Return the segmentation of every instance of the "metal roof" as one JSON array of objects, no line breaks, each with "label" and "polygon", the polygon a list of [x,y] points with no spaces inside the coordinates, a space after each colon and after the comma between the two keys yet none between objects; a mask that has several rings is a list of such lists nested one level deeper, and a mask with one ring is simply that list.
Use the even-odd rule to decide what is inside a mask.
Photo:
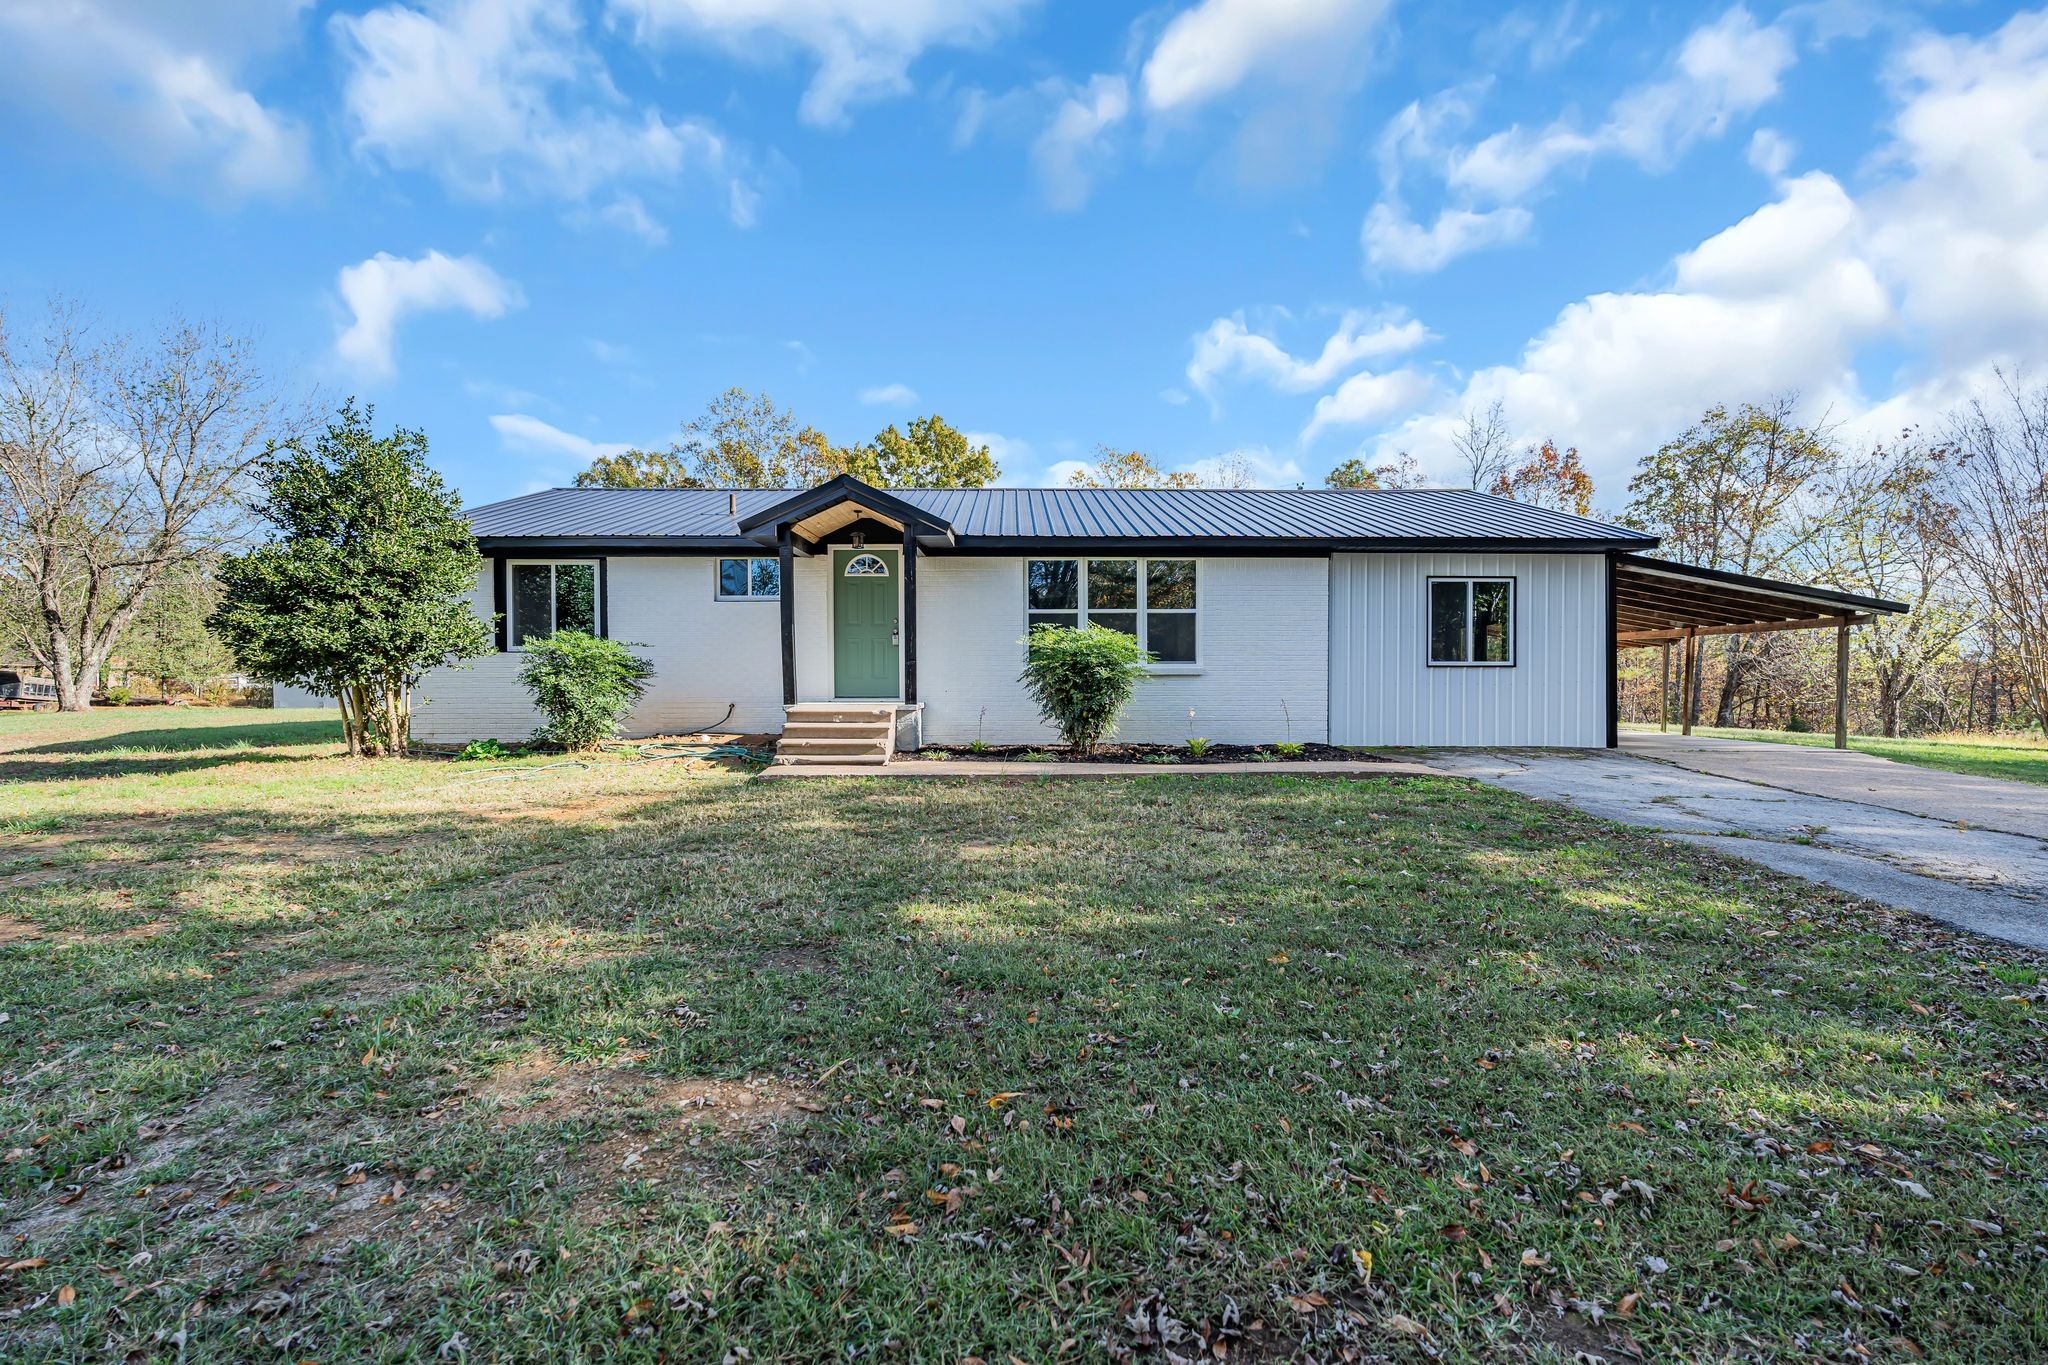
[{"label": "metal roof", "polygon": [[[1160,542],[1245,540],[1313,545],[1396,545],[1504,542],[1591,548],[1647,549],[1657,542],[1648,534],[1468,490],[1138,490],[989,488],[985,489],[891,489],[886,492],[949,524],[962,547],[1018,541]],[[739,524],[805,490],[643,489],[556,488],[478,507],[468,512],[474,534],[483,540],[674,542],[708,547],[720,542],[751,543]]]}]

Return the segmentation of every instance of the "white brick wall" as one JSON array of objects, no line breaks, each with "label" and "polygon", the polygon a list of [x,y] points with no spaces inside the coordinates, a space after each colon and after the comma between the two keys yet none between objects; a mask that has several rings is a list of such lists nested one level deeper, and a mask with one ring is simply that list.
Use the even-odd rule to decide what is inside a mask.
[{"label": "white brick wall", "polygon": [[[1282,701],[1292,716],[1292,739],[1308,743],[1326,739],[1328,592],[1327,561],[1321,559],[1207,558],[1198,561],[1200,667],[1187,674],[1157,674],[1142,683],[1118,730],[1118,738],[1137,743],[1183,743],[1189,736],[1188,708],[1196,710],[1193,733],[1227,743],[1276,742],[1289,734]],[[928,555],[919,564],[919,696],[926,704],[924,736],[928,743],[968,743],[979,735],[991,743],[1039,743],[1053,738],[1019,682],[1025,626],[1024,558]]]},{"label": "white brick wall", "polygon": [[[1323,741],[1328,736],[1329,562],[1318,558],[1206,558],[1199,561],[1199,665],[1189,672],[1156,674],[1143,683],[1118,732],[1131,742],[1181,743],[1192,731],[1219,742]],[[610,634],[638,645],[658,670],[651,689],[628,723],[632,735],[686,731],[714,724],[730,702],[739,704],[732,729],[773,733],[782,724],[778,610],[774,603],[716,602],[714,556],[620,556],[608,563]],[[919,689],[927,742],[966,743],[980,734],[993,743],[1039,743],[1052,738],[1019,683],[1025,611],[1023,557],[924,555],[919,559]],[[525,738],[540,724],[516,678],[522,654],[487,655],[460,669],[435,670],[421,686],[414,733],[429,742]],[[795,574],[799,698],[819,701],[832,696],[827,559],[798,559]],[[493,595],[486,574],[471,600],[488,617]]]},{"label": "white brick wall", "polygon": [[[657,675],[628,722],[629,735],[687,732],[714,725],[732,702],[739,707],[727,728],[745,732],[778,732],[782,717],[778,606],[773,602],[719,602],[715,596],[716,558],[708,556],[618,556],[608,560],[608,632],[654,662]],[[461,668],[436,670],[422,682],[415,707],[414,736],[429,742],[461,742],[480,737],[526,739],[541,724],[516,676],[525,656],[512,652],[484,656]],[[472,606],[488,619],[494,598],[487,571],[472,596]]]}]

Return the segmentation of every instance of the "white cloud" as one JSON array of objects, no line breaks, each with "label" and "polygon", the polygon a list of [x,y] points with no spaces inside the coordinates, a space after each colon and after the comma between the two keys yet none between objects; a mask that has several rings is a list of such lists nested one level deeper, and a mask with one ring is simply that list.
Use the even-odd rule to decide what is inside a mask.
[{"label": "white cloud", "polygon": [[843,124],[851,107],[910,91],[909,65],[926,50],[937,46],[976,47],[991,41],[1034,0],[609,0],[608,13],[643,41],[673,37],[703,39],[752,57],[775,45],[807,52],[817,63],[817,71],[801,101],[800,114],[807,123],[828,126]]},{"label": "white cloud", "polygon": [[1168,23],[1143,68],[1141,80],[1146,106],[1157,113],[1190,110],[1233,92],[1257,76],[1283,81],[1298,79],[1306,69],[1324,77],[1334,68],[1352,68],[1360,41],[1376,26],[1388,7],[1388,0],[1201,0]]},{"label": "white cloud", "polygon": [[[1620,156],[1648,170],[1662,170],[1690,145],[1725,131],[1734,121],[1775,99],[1796,56],[1791,37],[1781,24],[1762,26],[1740,5],[1690,33],[1673,57],[1669,73],[1625,92],[1611,103],[1606,118],[1588,129],[1567,115],[1535,129],[1517,123],[1467,146],[1447,146],[1446,136],[1471,122],[1477,87],[1454,87],[1429,101],[1410,104],[1390,121],[1378,140],[1383,192],[1360,231],[1367,260],[1373,267],[1430,272],[1471,251],[1521,238],[1534,223],[1523,204],[1559,172],[1603,156]],[[1407,211],[1399,188],[1403,169],[1421,164],[1441,175],[1450,200],[1426,227]]]},{"label": "white cloud", "polygon": [[1415,273],[1434,272],[1458,257],[1481,248],[1516,240],[1526,234],[1534,221],[1528,210],[1513,205],[1484,210],[1450,207],[1441,210],[1433,224],[1425,228],[1410,218],[1398,203],[1385,198],[1370,210],[1361,230],[1361,240],[1369,265]]},{"label": "white cloud", "polygon": [[433,311],[463,311],[482,319],[496,318],[524,303],[518,287],[472,256],[453,257],[431,250],[421,257],[408,259],[383,252],[340,271],[336,287],[353,320],[336,337],[336,354],[348,367],[370,378],[388,377],[394,370],[394,344],[397,325],[409,315]]},{"label": "white cloud", "polygon": [[1328,428],[1339,426],[1371,426],[1424,403],[1435,386],[1428,376],[1410,368],[1383,373],[1362,372],[1346,380],[1336,391],[1318,400],[1313,413],[1300,438],[1307,445]]},{"label": "white cloud", "polygon": [[1776,129],[1760,128],[1752,135],[1747,152],[1747,159],[1752,168],[1773,179],[1782,176],[1789,167],[1797,151],[1797,144]]},{"label": "white cloud", "polygon": [[1534,131],[1515,125],[1454,156],[1446,177],[1452,188],[1507,202],[1528,196],[1561,167],[1606,154],[1620,155],[1648,168],[1661,168],[1693,142],[1725,130],[1729,123],[1774,99],[1795,56],[1791,38],[1780,26],[1758,26],[1747,10],[1739,6],[1691,33],[1678,51],[1672,74],[1629,91],[1616,100],[1603,124],[1584,132],[1565,119]]},{"label": "white cloud", "polygon": [[523,414],[500,414],[489,417],[490,424],[498,433],[507,449],[521,453],[548,456],[566,456],[585,464],[603,456],[617,455],[632,448],[628,443],[600,442],[560,429],[538,418]]},{"label": "white cloud", "polygon": [[1045,129],[1032,145],[1031,158],[1042,190],[1050,207],[1068,212],[1083,207],[1111,153],[1107,135],[1129,112],[1129,86],[1121,75],[1098,75],[1063,98]]},{"label": "white cloud", "polygon": [[1217,456],[1200,459],[1176,466],[1175,471],[1195,474],[1205,487],[1270,488],[1291,488],[1306,482],[1306,476],[1297,460],[1277,454],[1263,444],[1236,448]]},{"label": "white cloud", "polygon": [[597,212],[597,219],[639,237],[655,247],[667,244],[669,235],[665,226],[652,217],[641,198],[635,194],[623,193]]},{"label": "white cloud", "polygon": [[1410,351],[1433,339],[1424,324],[1397,312],[1374,314],[1350,310],[1314,358],[1298,358],[1281,347],[1275,339],[1250,329],[1242,313],[1217,319],[1195,338],[1186,373],[1190,386],[1212,400],[1220,381],[1233,377],[1261,382],[1281,392],[1303,393],[1326,387],[1348,372],[1369,361]]},{"label": "white cloud", "polygon": [[[583,39],[582,20],[574,0],[440,0],[423,9],[399,2],[331,21],[347,69],[342,96],[357,152],[397,168],[429,172],[460,193],[489,199],[511,191],[579,200],[622,180],[670,183],[692,174],[718,186],[727,215],[742,226],[752,221],[755,195],[736,153],[713,127],[695,118],[673,121],[652,105],[634,110],[614,88],[604,64]],[[615,198],[598,216],[646,237],[660,230],[637,197]]]},{"label": "white cloud", "polygon": [[987,431],[964,431],[963,435],[971,446],[986,446],[998,468],[997,486],[1020,486],[1020,481],[1030,476],[1032,464],[1036,457],[1033,446],[1029,441]]},{"label": "white cloud", "polygon": [[633,364],[636,356],[630,346],[609,342],[599,338],[587,338],[586,347],[599,362],[609,366],[627,366]]},{"label": "white cloud", "polygon": [[0,7],[0,100],[16,103],[31,116],[56,115],[163,176],[194,169],[221,190],[232,195],[273,194],[297,188],[308,172],[306,133],[296,120],[262,103],[239,79],[242,68],[295,42],[308,0],[219,0],[205,6],[177,6],[145,0],[15,0]]},{"label": "white cloud", "polygon": [[900,382],[894,382],[867,388],[858,393],[859,399],[864,405],[905,407],[917,402],[918,396],[912,388]]}]

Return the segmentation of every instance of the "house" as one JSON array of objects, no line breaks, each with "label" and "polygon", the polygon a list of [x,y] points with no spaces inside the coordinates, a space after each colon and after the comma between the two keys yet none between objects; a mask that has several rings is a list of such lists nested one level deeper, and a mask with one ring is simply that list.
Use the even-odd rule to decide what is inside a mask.
[{"label": "house", "polygon": [[1343,745],[1610,746],[1616,741],[1615,650],[1628,644],[1690,642],[1719,628],[1846,622],[1898,604],[1646,560],[1655,536],[1467,490],[1312,490],[880,489],[843,476],[810,490],[552,489],[475,508],[467,514],[488,566],[475,588],[474,609],[497,625],[497,654],[430,674],[420,687],[414,734],[430,742],[525,738],[539,722],[516,678],[523,641],[570,626],[632,642],[657,671],[628,728],[643,735],[712,729],[784,733],[788,749],[884,759],[890,733],[897,748],[938,743],[1040,744],[1052,737],[1019,681],[1025,635],[1034,624],[1092,622],[1133,633],[1156,658],[1119,726],[1119,738],[1138,743],[1322,741]]}]

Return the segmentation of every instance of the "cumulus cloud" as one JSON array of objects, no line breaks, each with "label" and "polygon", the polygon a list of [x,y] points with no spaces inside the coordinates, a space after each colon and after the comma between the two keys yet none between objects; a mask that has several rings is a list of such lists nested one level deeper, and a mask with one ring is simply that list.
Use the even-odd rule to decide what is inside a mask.
[{"label": "cumulus cloud", "polygon": [[206,6],[177,6],[138,0],[17,0],[0,8],[0,101],[15,103],[29,116],[56,116],[163,175],[192,171],[219,191],[234,195],[277,194],[297,188],[309,171],[305,131],[296,120],[261,102],[242,82],[241,69],[295,40],[308,0],[218,0]]},{"label": "cumulus cloud", "polygon": [[563,430],[533,416],[517,413],[492,415],[488,420],[507,448],[515,452],[543,456],[565,456],[586,464],[600,457],[620,454],[632,447],[628,443],[600,442]]},{"label": "cumulus cloud", "polygon": [[1410,218],[1397,201],[1382,200],[1370,210],[1361,230],[1361,242],[1369,265],[1414,273],[1434,272],[1458,257],[1481,248],[1517,240],[1526,234],[1534,220],[1527,209],[1512,205],[1485,210],[1450,207],[1442,209],[1427,228]]},{"label": "cumulus cloud", "polygon": [[[1810,417],[1825,412],[1856,439],[1887,439],[1903,426],[1925,422],[1984,384],[1995,366],[2019,364],[2048,350],[2048,14],[2022,14],[1985,37],[1920,37],[1908,42],[1887,73],[1896,108],[1871,187],[1856,195],[1830,176],[1814,171],[1779,183],[1776,199],[1673,259],[1663,288],[1593,295],[1568,306],[1509,363],[1475,371],[1461,392],[1383,434],[1381,449],[1408,449],[1441,470],[1455,466],[1448,439],[1460,412],[1498,400],[1522,440],[1554,436],[1579,447],[1597,481],[1613,490],[1636,461],[1713,403],[1749,401],[1792,389],[1804,394]],[[1869,347],[1903,350],[1881,393],[1865,393],[1857,363]]]},{"label": "cumulus cloud", "polygon": [[1031,159],[1048,206],[1058,210],[1071,211],[1083,207],[1111,153],[1107,134],[1126,118],[1130,107],[1128,84],[1121,75],[1098,75],[1062,98],[1046,128],[1032,144]]},{"label": "cumulus cloud", "polygon": [[610,17],[642,41],[699,39],[750,56],[778,47],[804,52],[816,61],[817,70],[800,103],[800,116],[808,123],[826,126],[842,125],[852,107],[910,91],[909,67],[921,54],[934,47],[978,47],[998,36],[1034,0],[609,0]]},{"label": "cumulus cloud", "polygon": [[[692,175],[716,187],[727,215],[742,226],[752,221],[755,194],[739,155],[713,126],[696,119],[672,120],[653,106],[633,108],[618,94],[602,61],[584,40],[581,14],[572,0],[444,0],[424,9],[400,2],[331,20],[346,71],[342,97],[356,152],[396,168],[429,172],[460,193],[487,199],[514,192],[580,201],[621,181],[670,183]],[[663,231],[637,197],[616,197],[597,216],[651,240]]]},{"label": "cumulus cloud", "polygon": [[1193,340],[1193,353],[1185,371],[1190,385],[1212,401],[1221,382],[1233,377],[1262,383],[1281,392],[1304,393],[1327,387],[1352,370],[1371,361],[1411,351],[1434,338],[1422,323],[1397,312],[1373,314],[1352,310],[1344,314],[1336,330],[1313,358],[1293,356],[1271,337],[1250,329],[1242,312],[1217,319]]},{"label": "cumulus cloud", "polygon": [[1432,380],[1421,372],[1406,368],[1384,373],[1363,372],[1350,377],[1332,393],[1318,400],[1300,439],[1305,446],[1331,427],[1378,425],[1425,402],[1435,387]]},{"label": "cumulus cloud", "polygon": [[[1538,194],[1558,172],[1607,156],[1621,157],[1649,170],[1664,170],[1682,151],[1775,99],[1796,56],[1790,33],[1780,24],[1761,25],[1740,5],[1690,33],[1674,55],[1669,72],[1620,94],[1601,121],[1589,127],[1566,115],[1540,127],[1510,126],[1468,145],[1451,145],[1448,137],[1471,121],[1478,91],[1469,85],[1408,106],[1389,123],[1378,141],[1384,192],[1362,226],[1361,242],[1370,266],[1425,273],[1476,250],[1521,238],[1535,221],[1522,202]],[[1418,164],[1439,175],[1450,200],[1425,227],[1407,208],[1401,194],[1402,171]]]},{"label": "cumulus cloud", "polygon": [[1193,109],[1225,96],[1257,77],[1285,80],[1299,77],[1305,69],[1321,74],[1332,67],[1347,66],[1361,39],[1375,27],[1388,8],[1387,0],[1203,0],[1175,17],[1162,32],[1142,70],[1141,83],[1146,106],[1159,113]]},{"label": "cumulus cloud", "polygon": [[460,311],[480,319],[494,319],[524,303],[520,289],[473,256],[452,257],[433,250],[418,258],[403,258],[383,252],[340,271],[336,287],[353,320],[337,334],[336,355],[347,367],[369,378],[388,378],[395,370],[394,344],[397,327],[406,317],[423,312]]},{"label": "cumulus cloud", "polygon": [[865,405],[904,407],[916,403],[918,396],[914,390],[899,381],[863,389],[857,397]]}]

